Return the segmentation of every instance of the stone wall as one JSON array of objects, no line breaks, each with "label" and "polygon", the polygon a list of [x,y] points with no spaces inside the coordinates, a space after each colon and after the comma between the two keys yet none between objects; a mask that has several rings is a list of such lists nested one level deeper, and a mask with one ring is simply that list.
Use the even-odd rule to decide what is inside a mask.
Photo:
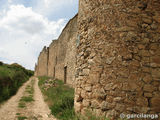
[{"label": "stone wall", "polygon": [[79,0],[78,27],[79,45],[77,48],[76,82],[75,91],[75,108],[76,112],[86,113],[84,111],[88,109],[95,112],[99,115],[118,117],[120,113],[155,113],[160,115],[160,52],[160,0],[89,0]]},{"label": "stone wall", "polygon": [[77,14],[75,17],[71,19],[63,30],[61,34],[58,39],[58,46],[57,57],[57,61],[55,77],[59,79],[63,80],[65,79],[64,76],[65,76],[64,73],[64,68],[65,66],[67,70],[66,75],[67,73],[66,80],[66,81],[69,85],[70,84],[74,81],[75,78],[73,74],[75,73],[76,55],[76,46],[77,30]]},{"label": "stone wall", "polygon": [[55,77],[55,67],[57,63],[57,53],[58,49],[57,51],[58,47],[58,40],[53,40],[51,44],[49,46],[49,52],[50,50],[49,54],[48,67],[48,76],[51,77]]},{"label": "stone wall", "polygon": [[41,53],[38,60],[38,64],[35,70],[35,73],[37,73],[37,76],[42,76],[42,72],[46,67],[41,68],[43,67],[40,66],[47,63],[47,72],[47,76],[52,77],[65,81],[65,83],[69,84],[72,86],[74,86],[75,75],[76,57],[76,48],[77,30],[77,15],[75,15],[67,24],[65,27],[57,40],[53,40],[48,49],[48,64],[47,61],[43,59],[45,55],[43,54],[44,52]]},{"label": "stone wall", "polygon": [[71,25],[70,23],[70,28],[66,34],[70,33],[69,34],[68,43],[67,45],[66,56],[64,60],[64,67],[66,67],[67,71],[66,82],[71,85],[74,85],[75,81],[76,61],[76,48],[77,32],[77,14],[73,19]]},{"label": "stone wall", "polygon": [[37,76],[47,76],[48,74],[48,62],[49,52],[49,48],[44,47],[38,58],[38,62],[36,67],[35,74]]}]

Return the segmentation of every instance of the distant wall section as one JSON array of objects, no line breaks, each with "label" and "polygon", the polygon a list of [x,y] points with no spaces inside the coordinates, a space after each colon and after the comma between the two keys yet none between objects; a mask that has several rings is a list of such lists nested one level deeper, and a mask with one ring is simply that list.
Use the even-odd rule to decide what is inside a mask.
[{"label": "distant wall section", "polygon": [[49,48],[45,47],[44,47],[38,58],[38,62],[36,67],[36,71],[35,72],[36,76],[47,76],[48,74],[48,62],[49,52]]},{"label": "distant wall section", "polygon": [[53,40],[48,49],[44,48],[40,54],[38,60],[37,66],[35,68],[35,75],[40,76],[47,75],[47,76],[56,78],[62,80],[67,84],[69,84],[72,86],[74,86],[75,75],[76,57],[76,49],[77,31],[77,16],[79,15],[75,15],[67,24],[65,27],[57,40]]},{"label": "distant wall section", "polygon": [[55,75],[56,78],[61,79],[68,84],[74,84],[75,74],[76,57],[76,48],[77,32],[77,14],[75,17],[70,20],[62,32],[58,40],[59,40],[58,46],[57,59],[56,71],[57,71]]},{"label": "distant wall section", "polygon": [[55,77],[55,67],[57,64],[57,59],[58,45],[58,40],[53,40],[49,47],[49,52],[50,50],[49,55],[48,59],[49,57],[48,64],[48,76],[51,77]]}]

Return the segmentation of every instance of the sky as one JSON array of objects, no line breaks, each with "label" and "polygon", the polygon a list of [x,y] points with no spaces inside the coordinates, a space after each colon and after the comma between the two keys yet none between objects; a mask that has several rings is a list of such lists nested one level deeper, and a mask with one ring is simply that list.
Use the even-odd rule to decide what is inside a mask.
[{"label": "sky", "polygon": [[49,46],[49,45],[52,41],[53,40],[57,39],[63,29],[69,20],[70,19],[78,12],[78,0],[0,0],[0,61],[10,64],[15,63],[17,63],[23,66],[28,69],[34,70],[35,62],[36,64],[39,54],[44,46]]}]

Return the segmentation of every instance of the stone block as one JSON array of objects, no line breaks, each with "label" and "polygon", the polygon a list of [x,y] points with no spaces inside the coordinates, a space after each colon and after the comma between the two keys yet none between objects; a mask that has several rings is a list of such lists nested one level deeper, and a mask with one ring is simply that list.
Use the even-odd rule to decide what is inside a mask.
[{"label": "stone block", "polygon": [[115,102],[119,102],[123,100],[122,97],[116,97],[112,100]]},{"label": "stone block", "polygon": [[125,59],[127,61],[132,59],[133,57],[133,55],[129,53],[125,53],[122,57],[124,61]]},{"label": "stone block", "polygon": [[153,85],[147,84],[145,86],[144,84],[143,90],[147,92],[152,92],[156,89],[155,88]]},{"label": "stone block", "polygon": [[90,69],[83,69],[83,75],[89,75]]},{"label": "stone block", "polygon": [[151,66],[156,67],[160,67],[160,56],[155,56],[151,57]]},{"label": "stone block", "polygon": [[123,27],[118,28],[114,31],[120,32],[131,31],[135,29],[132,27],[125,26]]},{"label": "stone block", "polygon": [[150,74],[146,74],[143,79],[144,82],[149,83],[152,81],[152,78]]},{"label": "stone block", "polygon": [[150,55],[149,51],[145,50],[141,50],[140,55],[143,56],[149,57]]},{"label": "stone block", "polygon": [[123,77],[128,77],[129,75],[129,70],[125,68],[121,68],[121,70],[120,68],[117,74]]},{"label": "stone block", "polygon": [[114,62],[115,57],[111,57],[106,59],[106,63],[110,65],[111,63],[112,65],[113,60]]},{"label": "stone block", "polygon": [[154,97],[159,97],[160,99],[160,92],[158,91],[154,91],[153,94]]},{"label": "stone block", "polygon": [[152,109],[153,110],[156,112],[160,112],[160,97],[154,97],[156,98],[151,98],[151,104],[150,102]]},{"label": "stone block", "polygon": [[148,73],[150,73],[150,68],[148,67],[142,67],[142,71]]},{"label": "stone block", "polygon": [[82,96],[77,94],[76,96],[75,94],[75,101],[78,102],[82,102],[83,99]]},{"label": "stone block", "polygon": [[88,62],[91,66],[92,65],[96,62],[94,62],[93,59],[89,59]]},{"label": "stone block", "polygon": [[91,107],[94,108],[100,108],[100,103],[96,100],[92,100],[91,103]]},{"label": "stone block", "polygon": [[88,86],[84,86],[86,87],[84,88],[87,92],[91,92],[92,90],[92,86],[90,85],[86,85]]},{"label": "stone block", "polygon": [[75,93],[79,95],[81,92],[81,88],[77,88],[79,87],[75,88]]},{"label": "stone block", "polygon": [[77,113],[81,112],[81,110],[83,107],[81,103],[77,102],[74,103],[75,112],[77,112]]},{"label": "stone block", "polygon": [[142,44],[138,44],[138,47],[140,50],[145,48],[146,47]]},{"label": "stone block", "polygon": [[107,92],[107,90],[112,90],[113,84],[114,83],[107,83],[104,88]]},{"label": "stone block", "polygon": [[152,93],[145,92],[144,95],[144,97],[148,97],[151,98],[153,96]]},{"label": "stone block", "polygon": [[100,78],[100,73],[90,73],[89,76],[89,80],[87,81],[91,81],[89,82],[95,84],[99,82]]},{"label": "stone block", "polygon": [[153,44],[150,44],[150,49],[153,50],[157,50],[159,46],[159,45],[155,43],[151,43]]},{"label": "stone block", "polygon": [[158,79],[160,79],[160,68],[156,68],[154,69],[155,68],[151,69],[151,73],[153,78]]},{"label": "stone block", "polygon": [[105,101],[103,101],[100,105],[101,110],[105,111],[111,109],[113,109],[115,107],[115,103],[109,103]]},{"label": "stone block", "polygon": [[108,96],[107,94],[106,98],[106,102],[111,103],[113,102],[113,96]]},{"label": "stone block", "polygon": [[139,87],[136,82],[133,81],[129,83],[130,90],[134,91]]},{"label": "stone block", "polygon": [[84,98],[86,97],[86,91],[82,89],[81,92],[81,97]]},{"label": "stone block", "polygon": [[115,107],[115,110],[122,112],[125,110],[126,106],[127,105],[117,103]]},{"label": "stone block", "polygon": [[97,99],[102,99],[102,100],[106,98],[106,93],[104,89],[102,88],[98,88],[100,89],[97,89],[95,94]]},{"label": "stone block", "polygon": [[153,23],[153,22],[152,18],[144,17],[143,16],[142,20],[144,23],[149,24],[149,25]]},{"label": "stone block", "polygon": [[143,97],[138,97],[136,101],[136,103],[138,106],[147,107],[148,106],[148,102],[147,98]]},{"label": "stone block", "polygon": [[91,101],[89,100],[83,100],[83,102],[82,103],[84,107],[89,107],[91,103]]},{"label": "stone block", "polygon": [[128,83],[123,83],[122,90],[126,91],[130,91],[130,88]]}]

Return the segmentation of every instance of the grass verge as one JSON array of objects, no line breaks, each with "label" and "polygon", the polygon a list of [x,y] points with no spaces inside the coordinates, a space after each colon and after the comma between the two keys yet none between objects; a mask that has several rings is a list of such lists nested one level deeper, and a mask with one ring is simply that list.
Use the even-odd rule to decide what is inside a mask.
[{"label": "grass verge", "polygon": [[73,120],[75,118],[74,107],[74,89],[69,87],[65,85],[64,84],[63,82],[59,80],[55,80],[55,85],[54,87],[50,87],[50,88],[46,90],[44,85],[45,84],[45,80],[50,79],[47,77],[39,77],[39,83],[38,83],[40,88],[42,92],[46,97],[46,101],[49,105],[50,108],[53,115],[60,120]]},{"label": "grass verge", "polygon": [[54,80],[55,86],[48,88],[50,89],[45,89],[45,81],[49,79],[49,77],[45,77],[45,76],[43,77],[39,77],[39,82],[38,84],[43,94],[46,98],[46,102],[48,103],[49,107],[51,110],[52,115],[53,115],[60,120],[109,120],[111,119],[102,116],[98,117],[92,112],[87,111],[85,116],[79,115],[80,114],[75,114],[74,109],[74,89],[64,84],[63,81],[59,80]]}]

